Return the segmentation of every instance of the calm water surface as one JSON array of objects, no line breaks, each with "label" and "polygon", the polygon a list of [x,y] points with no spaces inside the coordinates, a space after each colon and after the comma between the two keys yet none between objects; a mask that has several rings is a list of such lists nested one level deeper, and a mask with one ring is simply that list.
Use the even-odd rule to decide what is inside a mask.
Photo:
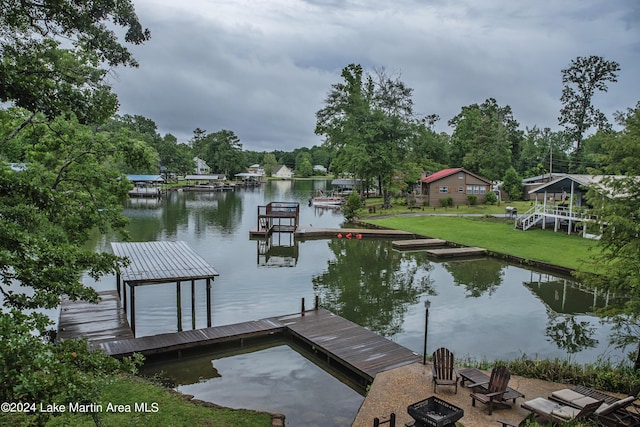
[{"label": "calm water surface", "polygon": [[[590,362],[604,356],[618,362],[624,355],[608,346],[609,325],[601,325],[591,309],[611,303],[614,297],[587,291],[573,281],[487,258],[443,262],[429,259],[423,252],[399,252],[392,249],[390,241],[333,239],[294,241],[290,234],[277,234],[267,241],[249,239],[249,231],[257,224],[257,206],[274,201],[299,201],[301,206],[300,223],[321,227],[339,227],[344,219],[338,211],[309,207],[307,202],[317,188],[327,188],[327,181],[272,181],[260,188],[224,193],[171,192],[165,200],[132,200],[125,211],[131,219],[130,230],[133,241],[183,240],[221,273],[212,286],[212,317],[214,326],[298,312],[301,298],[311,302],[317,294],[322,306],[421,354],[425,327],[425,300],[429,300],[428,352],[445,345],[459,357],[469,356],[478,359],[514,358],[518,356],[571,358],[580,362]],[[350,425],[363,397],[284,344],[254,352],[231,356],[202,355],[199,359],[147,367],[152,370],[162,370],[177,381],[179,390],[222,405],[286,413],[289,425],[315,425],[327,424],[327,414],[334,414],[328,425]],[[136,332],[139,337],[178,330],[175,284],[137,287],[136,294]],[[196,327],[206,327],[205,283],[197,283]],[[192,318],[189,287],[186,283],[182,294],[183,328],[190,329]],[[87,281],[99,290],[115,288],[115,278],[109,277],[98,283]],[[96,242],[96,250],[109,251],[109,237]]]}]

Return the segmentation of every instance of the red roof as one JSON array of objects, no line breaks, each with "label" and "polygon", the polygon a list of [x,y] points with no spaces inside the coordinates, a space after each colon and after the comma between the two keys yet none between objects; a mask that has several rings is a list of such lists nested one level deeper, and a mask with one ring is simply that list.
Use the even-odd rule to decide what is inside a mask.
[{"label": "red roof", "polygon": [[463,168],[451,168],[447,169],[444,169],[426,177],[421,180],[421,182],[426,183],[430,183],[456,173],[463,170]]}]

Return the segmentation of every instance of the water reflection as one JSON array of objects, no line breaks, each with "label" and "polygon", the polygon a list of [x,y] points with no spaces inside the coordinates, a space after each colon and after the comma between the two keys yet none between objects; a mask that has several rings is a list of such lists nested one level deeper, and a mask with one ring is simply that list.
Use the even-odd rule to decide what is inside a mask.
[{"label": "water reflection", "polygon": [[334,239],[327,243],[334,257],[328,263],[326,271],[312,279],[314,289],[320,297],[323,307],[383,336],[388,337],[401,333],[407,306],[418,302],[421,295],[434,295],[433,282],[428,275],[431,265],[426,258],[409,257],[392,249],[391,245],[367,240]]},{"label": "water reflection", "polygon": [[447,262],[442,264],[451,274],[455,285],[465,288],[467,297],[479,297],[485,294],[492,295],[495,291],[502,283],[504,275],[503,269],[508,265],[498,260],[483,257],[478,259],[461,261],[460,260]]},{"label": "water reflection", "polygon": [[575,316],[567,315],[559,315],[553,312],[549,312],[549,321],[546,330],[546,336],[556,344],[559,348],[564,350],[570,355],[586,349],[595,347],[599,342],[593,336],[596,328],[586,321],[578,321]]}]

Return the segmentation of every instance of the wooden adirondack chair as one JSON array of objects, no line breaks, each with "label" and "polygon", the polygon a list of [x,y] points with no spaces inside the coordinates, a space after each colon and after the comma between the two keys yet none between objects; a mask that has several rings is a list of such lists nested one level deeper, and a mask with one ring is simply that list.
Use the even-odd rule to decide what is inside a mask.
[{"label": "wooden adirondack chair", "polygon": [[457,370],[454,365],[454,356],[452,352],[445,348],[438,348],[433,354],[432,376],[433,380],[433,389],[435,394],[438,385],[451,385],[455,386],[455,393],[457,393],[458,380],[460,378]]},{"label": "wooden adirondack chair", "polygon": [[[508,368],[505,366],[497,366],[493,368],[486,390],[471,393],[472,405],[475,407],[476,400],[484,404],[488,405],[489,411],[490,416],[494,407],[511,407],[511,405],[503,401],[503,396],[507,389],[510,378],[510,374]],[[468,387],[473,387],[473,384]]]}]

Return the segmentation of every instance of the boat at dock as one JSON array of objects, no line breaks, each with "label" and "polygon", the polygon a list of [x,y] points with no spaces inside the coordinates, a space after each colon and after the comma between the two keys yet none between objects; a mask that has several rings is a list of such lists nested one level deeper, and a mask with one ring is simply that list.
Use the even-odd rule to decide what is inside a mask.
[{"label": "boat at dock", "polygon": [[318,190],[317,195],[311,199],[309,204],[315,206],[332,206],[337,207],[341,206],[344,202],[343,198],[335,194],[327,195],[321,190]]}]

